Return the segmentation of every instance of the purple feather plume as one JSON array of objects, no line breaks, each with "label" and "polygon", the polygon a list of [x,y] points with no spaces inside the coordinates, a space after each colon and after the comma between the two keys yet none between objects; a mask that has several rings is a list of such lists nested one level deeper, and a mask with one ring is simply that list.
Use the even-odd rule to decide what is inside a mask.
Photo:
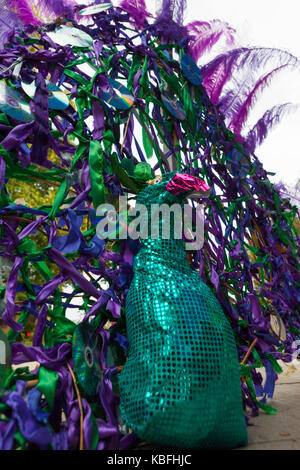
[{"label": "purple feather plume", "polygon": [[19,17],[23,24],[40,25],[41,23],[34,15],[29,3],[25,0],[9,0],[9,2],[11,6],[12,11],[14,11]]},{"label": "purple feather plume", "polygon": [[282,182],[279,183],[274,186],[277,191],[278,191],[281,198],[289,198],[290,202],[298,208],[298,213],[300,217],[300,181],[294,186],[289,186],[287,185]]},{"label": "purple feather plume", "polygon": [[211,50],[214,45],[223,37],[227,38],[226,39],[226,45],[231,46],[234,44],[235,40],[234,36],[236,31],[225,22],[216,19],[209,22],[197,21],[190,23],[186,26],[187,31],[192,40],[189,44],[188,50],[193,59],[197,62],[200,57],[205,53]]},{"label": "purple feather plume", "polygon": [[259,79],[252,90],[249,94],[246,99],[235,114],[233,118],[228,126],[234,132],[236,136],[240,136],[242,131],[243,126],[246,121],[250,111],[255,103],[259,94],[268,86],[269,86],[272,79],[276,75],[281,71],[286,69],[290,64],[285,64],[276,68]]},{"label": "purple feather plume", "polygon": [[234,110],[233,105],[235,101],[239,100],[243,96],[246,98],[252,89],[256,81],[253,79],[255,70],[265,66],[268,62],[276,59],[280,65],[287,64],[295,65],[299,62],[296,57],[289,53],[278,49],[268,48],[258,48],[242,48],[234,49],[220,55],[201,68],[204,86],[208,85],[207,91],[211,100],[215,103],[219,101],[224,87],[231,79],[235,71],[240,71],[247,66],[247,75],[243,74],[240,82],[236,81],[235,87],[231,87],[230,91],[226,95],[221,101],[222,111],[227,119],[231,119],[233,115],[229,114]]},{"label": "purple feather plume", "polygon": [[216,68],[210,73],[205,75],[202,82],[211,100],[215,104],[219,103],[218,102],[224,86],[228,79],[224,63],[220,62]]},{"label": "purple feather plume", "polygon": [[0,20],[0,43],[1,47],[4,45],[8,37],[8,35],[20,21],[18,15],[11,10],[8,0],[0,0],[0,13],[1,11]]},{"label": "purple feather plume", "polygon": [[161,5],[157,19],[158,21],[163,20],[163,21],[167,20],[171,20],[175,22],[181,26],[183,25],[183,20],[184,14],[186,7],[186,0],[162,0]]},{"label": "purple feather plume", "polygon": [[248,134],[243,143],[245,149],[250,153],[254,153],[256,147],[262,144],[271,129],[280,122],[283,116],[288,113],[296,111],[300,106],[299,104],[285,103],[280,105],[275,106],[265,112],[263,116],[259,120]]},{"label": "purple feather plume", "polygon": [[74,6],[78,5],[75,1],[69,0],[38,0],[35,2],[40,14],[45,22],[50,22],[48,21],[55,20],[58,16],[62,16],[69,19],[74,19]]},{"label": "purple feather plume", "polygon": [[169,43],[176,41],[180,41],[187,33],[186,29],[183,25],[183,21],[184,13],[186,6],[186,0],[162,0],[161,8],[154,24],[157,34],[161,37],[162,42]]},{"label": "purple feather plume", "polygon": [[0,44],[2,47],[5,43],[10,33],[18,26],[22,27],[28,24],[32,25],[37,26],[41,24],[39,20],[34,16],[30,6],[26,0],[0,0]]},{"label": "purple feather plume", "polygon": [[119,7],[123,9],[131,16],[134,21],[134,23],[139,29],[143,27],[145,22],[148,18],[152,16],[147,10],[146,5],[144,0],[124,0],[120,3]]},{"label": "purple feather plume", "polygon": [[[209,85],[207,89],[208,94],[210,98],[214,103],[218,102],[224,86],[230,79],[231,77],[237,62],[241,54],[249,49],[236,49],[220,55],[201,68],[201,71],[203,79],[203,86]],[[213,95],[209,94],[213,92]]]}]

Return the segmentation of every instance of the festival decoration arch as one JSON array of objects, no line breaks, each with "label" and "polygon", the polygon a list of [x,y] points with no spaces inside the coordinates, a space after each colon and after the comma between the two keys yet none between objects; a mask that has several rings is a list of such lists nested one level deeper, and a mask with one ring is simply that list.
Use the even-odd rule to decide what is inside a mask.
[{"label": "festival decoration arch", "polygon": [[[255,139],[261,140],[267,122],[263,118],[248,137],[242,136],[239,124],[251,104],[240,103],[239,120],[230,115],[231,130],[227,127],[221,112],[232,94],[221,95],[230,66],[257,60],[258,51],[233,50],[199,70],[194,60],[200,51],[217,40],[216,30],[220,23],[199,23],[186,29],[182,22],[183,3],[164,1],[162,11],[154,21],[142,1],[122,1],[118,7],[101,1],[86,9],[62,2],[48,2],[48,22],[39,19],[45,11],[45,4],[11,1],[16,13],[3,15],[7,25],[2,32],[3,47],[0,53],[0,134],[1,315],[8,332],[1,338],[6,358],[5,368],[1,364],[0,449],[124,449],[134,445],[137,437],[124,426],[118,414],[118,375],[125,362],[128,347],[124,314],[125,298],[133,276],[132,264],[140,242],[132,240],[102,240],[97,235],[97,207],[103,203],[115,204],[119,195],[136,195],[155,174],[177,170],[201,177],[211,188],[211,195],[202,199],[206,208],[204,245],[190,260],[202,280],[212,288],[234,330],[241,368],[241,384],[245,409],[255,416],[260,408],[270,413],[276,412],[265,401],[273,395],[276,376],[281,370],[277,360],[290,361],[299,332],[300,275],[299,270],[299,238],[294,226],[298,209],[268,180],[268,174],[253,152]],[[41,192],[47,185],[55,194],[52,203],[33,205],[25,193],[19,201],[13,200],[8,187],[23,182]],[[26,324],[33,317],[36,323],[31,345],[18,341]],[[85,321],[78,326],[66,317],[66,311],[78,307],[78,296]],[[207,42],[193,42],[192,33],[196,28],[212,32]],[[32,361],[38,364],[34,370],[11,366]],[[289,54],[281,53],[284,63],[296,64],[297,60]],[[283,105],[267,115],[269,122],[283,110]],[[227,25],[223,30],[231,42],[233,32]],[[259,50],[265,60],[272,51]],[[263,384],[260,368],[265,368],[266,379]]]}]

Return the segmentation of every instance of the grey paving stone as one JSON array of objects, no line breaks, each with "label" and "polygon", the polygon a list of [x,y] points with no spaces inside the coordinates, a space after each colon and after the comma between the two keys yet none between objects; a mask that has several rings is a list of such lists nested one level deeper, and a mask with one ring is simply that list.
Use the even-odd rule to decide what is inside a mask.
[{"label": "grey paving stone", "polygon": [[283,368],[283,372],[276,383],[275,391],[273,399],[268,401],[270,405],[277,409],[277,415],[269,415],[261,411],[258,417],[250,418],[250,422],[252,425],[248,427],[248,433],[249,445],[239,449],[244,450],[300,450],[300,369],[296,367],[296,370],[291,369],[289,365],[281,364]]},{"label": "grey paving stone", "polygon": [[250,444],[246,447],[235,449],[236,450],[249,450],[247,451],[256,450],[300,450],[300,440],[296,440],[288,439],[287,440],[283,440],[267,442],[262,442],[258,443]]}]

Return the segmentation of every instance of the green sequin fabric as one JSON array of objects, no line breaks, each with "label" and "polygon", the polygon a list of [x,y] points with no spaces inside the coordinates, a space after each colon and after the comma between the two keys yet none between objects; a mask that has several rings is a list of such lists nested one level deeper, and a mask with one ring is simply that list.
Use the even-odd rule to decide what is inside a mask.
[{"label": "green sequin fabric", "polygon": [[[141,239],[142,246],[135,259],[134,266],[134,277],[127,295],[125,311],[129,348],[128,359],[119,378],[121,415],[127,425],[142,439],[155,444],[189,449],[216,448],[231,448],[247,444],[247,430],[243,411],[238,356],[232,329],[218,301],[210,289],[188,263],[183,241],[174,238],[166,239]],[[147,186],[138,196],[137,203],[144,204],[149,210],[152,204],[173,204],[186,202],[182,196],[174,196],[164,188],[174,173],[163,175],[161,183]],[[160,227],[165,222],[161,218]]]}]

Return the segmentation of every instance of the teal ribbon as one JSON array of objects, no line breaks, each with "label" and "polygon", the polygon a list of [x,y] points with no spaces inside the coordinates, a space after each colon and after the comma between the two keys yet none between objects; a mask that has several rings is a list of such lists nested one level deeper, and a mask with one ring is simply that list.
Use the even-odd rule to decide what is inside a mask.
[{"label": "teal ribbon", "polygon": [[97,207],[105,202],[105,197],[103,171],[103,152],[100,141],[91,141],[89,149],[89,164],[91,187],[91,195],[93,203],[95,210]]}]

